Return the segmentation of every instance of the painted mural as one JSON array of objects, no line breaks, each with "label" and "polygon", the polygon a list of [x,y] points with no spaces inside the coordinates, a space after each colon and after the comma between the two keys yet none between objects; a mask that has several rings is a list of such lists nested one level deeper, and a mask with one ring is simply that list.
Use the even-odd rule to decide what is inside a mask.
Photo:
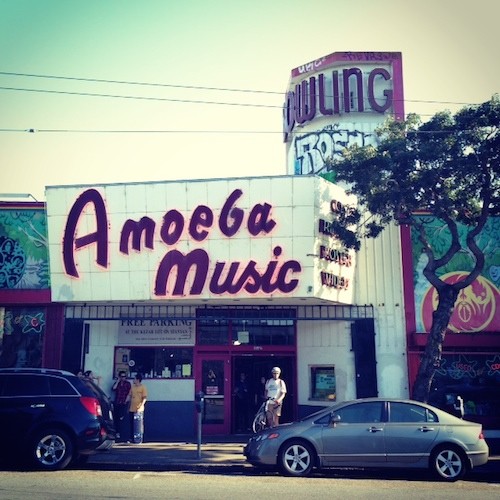
[{"label": "painted mural", "polygon": [[465,419],[483,424],[483,429],[498,429],[500,425],[500,400],[498,396],[500,392],[500,355],[495,353],[487,354],[466,353],[444,354],[440,366],[436,372],[433,382],[429,403],[444,408],[453,413],[453,408],[457,396],[462,397]]},{"label": "painted mural", "polygon": [[[484,229],[478,236],[475,241],[485,254],[485,265],[482,273],[471,285],[460,292],[455,308],[450,321],[449,330],[454,333],[487,332],[500,332],[500,317],[498,313],[500,306],[500,250],[498,244],[500,229],[500,218],[494,217],[489,219]],[[426,263],[426,257],[422,250],[422,245],[418,240],[418,232],[412,228],[412,244],[416,325],[416,331],[420,333],[429,332],[432,320],[432,313],[437,305],[437,293],[422,273]],[[473,268],[474,259],[471,253],[465,250],[456,255],[447,265],[439,270],[440,277],[447,282],[452,283],[457,281]],[[447,250],[450,244],[451,238],[444,222],[435,217],[425,216],[427,233],[431,245],[440,256]],[[459,226],[459,233],[463,248],[465,248],[466,226]]]},{"label": "painted mural", "polygon": [[8,308],[0,307],[0,368],[9,367],[41,367],[42,363],[42,356],[43,336],[45,331],[46,319],[44,308],[29,307],[16,307]]},{"label": "painted mural", "polygon": [[0,209],[0,290],[17,289],[27,290],[44,289],[50,288],[46,214],[44,209],[21,209],[8,207]]}]

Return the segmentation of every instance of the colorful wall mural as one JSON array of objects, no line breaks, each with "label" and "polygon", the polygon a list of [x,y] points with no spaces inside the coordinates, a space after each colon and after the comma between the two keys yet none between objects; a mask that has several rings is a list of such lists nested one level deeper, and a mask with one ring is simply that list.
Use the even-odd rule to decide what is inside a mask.
[{"label": "colorful wall mural", "polygon": [[41,367],[42,363],[42,357],[43,337],[45,332],[46,318],[45,308],[27,307],[14,307],[8,308],[0,307],[0,368],[9,367]]},{"label": "colorful wall mural", "polygon": [[47,220],[44,208],[24,209],[14,206],[12,207],[0,207],[0,290],[17,289],[27,290],[44,289],[50,289],[50,284],[47,233]]},{"label": "colorful wall mural", "polygon": [[[454,333],[489,332],[500,332],[500,317],[498,313],[500,306],[500,249],[498,245],[500,230],[500,218],[494,217],[489,219],[483,230],[476,238],[476,242],[485,254],[485,265],[482,273],[471,285],[460,292],[449,326],[449,330]],[[423,271],[427,261],[422,249],[422,245],[418,240],[418,233],[416,229],[412,229],[412,244],[416,325],[416,332],[421,333],[429,332],[432,320],[432,313],[437,305],[437,293],[424,276]],[[472,270],[475,261],[473,255],[469,251],[465,250],[460,252],[446,265],[439,270],[440,277],[447,282],[452,283],[460,280],[462,276]],[[432,247],[439,255],[443,255],[450,245],[451,237],[443,221],[435,217],[429,216],[420,216],[426,219],[426,231]],[[465,248],[466,226],[459,226],[459,233],[463,248]]]},{"label": "colorful wall mural", "polygon": [[[0,208],[0,291],[5,297],[18,291],[30,291],[36,294],[50,289],[47,229],[47,219],[44,205],[35,206],[15,203],[4,203]],[[46,308],[42,306],[29,307],[20,303],[16,306],[0,306],[0,367],[40,367],[42,363],[42,352],[46,321]],[[8,302],[12,304],[16,302],[16,297]],[[32,295],[30,299],[32,301],[39,295]],[[42,302],[46,299],[39,298]]]}]

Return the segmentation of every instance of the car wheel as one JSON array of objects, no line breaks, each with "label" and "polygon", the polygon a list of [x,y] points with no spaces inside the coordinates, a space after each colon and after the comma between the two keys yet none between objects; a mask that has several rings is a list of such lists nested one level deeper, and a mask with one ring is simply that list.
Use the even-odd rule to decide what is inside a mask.
[{"label": "car wheel", "polygon": [[285,475],[294,476],[306,476],[310,474],[314,465],[314,453],[310,445],[300,441],[290,441],[283,446],[279,453],[279,465],[281,470]]},{"label": "car wheel", "polygon": [[67,467],[73,458],[73,444],[67,433],[58,429],[46,429],[37,433],[32,440],[30,450],[31,463],[38,469],[45,470],[59,470]]},{"label": "car wheel", "polygon": [[452,482],[457,480],[464,476],[467,470],[465,455],[462,451],[452,446],[441,446],[434,451],[431,457],[430,467],[432,472],[439,478],[446,481]]}]

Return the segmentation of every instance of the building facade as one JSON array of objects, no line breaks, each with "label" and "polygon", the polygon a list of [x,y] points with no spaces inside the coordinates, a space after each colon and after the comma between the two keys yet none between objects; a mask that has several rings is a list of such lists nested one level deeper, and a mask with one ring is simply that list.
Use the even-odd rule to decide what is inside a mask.
[{"label": "building facade", "polygon": [[235,388],[241,373],[245,373],[250,393],[246,421],[254,414],[262,377],[268,377],[272,366],[279,365],[288,388],[282,419],[291,420],[334,401],[380,394],[403,396],[408,392],[406,364],[399,232],[395,227],[380,240],[371,242],[357,255],[343,248],[329,229],[339,207],[356,202],[341,188],[317,176],[281,176],[275,177],[80,186],[53,186],[46,188],[52,300],[65,308],[62,367],[75,371],[82,366],[100,376],[103,388],[108,391],[119,369],[132,376],[142,372],[150,396],[146,408],[146,438],[159,439],[194,436],[196,420],[194,397],[199,390],[205,394],[203,433],[236,433],[238,420]]},{"label": "building facade", "polygon": [[[482,424],[487,439],[500,440],[500,317],[498,313],[500,305],[499,283],[500,251],[498,244],[500,233],[500,218],[491,217],[475,241],[484,254],[485,262],[481,275],[468,287],[461,291],[455,306],[444,342],[441,363],[435,374],[429,402],[450,409],[458,395],[463,399],[465,418]],[[403,229],[402,238],[406,320],[410,385],[415,380],[432,322],[432,314],[437,304],[436,291],[422,274],[426,261],[416,230]],[[440,278],[452,284],[473,269],[475,260],[472,254],[460,251],[440,272]],[[421,215],[425,220],[432,247],[437,250],[450,248],[450,236],[443,221],[429,215]],[[466,227],[458,225],[461,242],[465,241]]]},{"label": "building facade", "polygon": [[0,207],[0,367],[25,366],[35,367],[46,366],[57,367],[60,362],[60,334],[63,318],[63,306],[51,303],[48,254],[47,227],[45,204],[36,202],[1,202]]}]

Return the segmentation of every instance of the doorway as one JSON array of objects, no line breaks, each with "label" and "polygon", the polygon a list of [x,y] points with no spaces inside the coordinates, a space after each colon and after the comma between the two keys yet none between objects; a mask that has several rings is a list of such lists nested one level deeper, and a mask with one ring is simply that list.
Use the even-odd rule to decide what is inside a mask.
[{"label": "doorway", "polygon": [[[278,365],[282,371],[282,378],[286,383],[287,395],[284,401],[281,422],[294,421],[296,408],[295,401],[295,355],[274,356],[254,354],[247,355],[223,353],[200,353],[196,365],[196,392],[203,391],[204,395],[204,405],[202,417],[202,434],[207,435],[218,435],[248,433],[255,414],[260,404],[259,394],[264,392],[260,385],[261,379],[265,381],[271,377],[271,368]],[[248,401],[242,405],[237,399],[236,388],[242,372],[244,373],[248,388]],[[242,416],[241,411],[245,412]]]},{"label": "doorway", "polygon": [[[283,406],[281,422],[289,422],[295,420],[295,356],[243,355],[237,355],[232,358],[231,378],[232,378],[231,429],[231,433],[245,433],[250,431],[252,420],[262,401],[265,383],[271,376],[271,367],[278,366],[282,369],[281,378],[286,382],[287,393]],[[235,390],[243,372],[245,376],[245,380],[249,392],[248,401],[242,404],[238,399],[238,395]]]},{"label": "doorway", "polygon": [[202,433],[211,435],[228,434],[230,431],[231,398],[230,363],[230,358],[228,354],[221,354],[219,355],[215,354],[200,354],[196,375],[196,392],[201,391],[204,393],[204,404],[202,416]]}]

